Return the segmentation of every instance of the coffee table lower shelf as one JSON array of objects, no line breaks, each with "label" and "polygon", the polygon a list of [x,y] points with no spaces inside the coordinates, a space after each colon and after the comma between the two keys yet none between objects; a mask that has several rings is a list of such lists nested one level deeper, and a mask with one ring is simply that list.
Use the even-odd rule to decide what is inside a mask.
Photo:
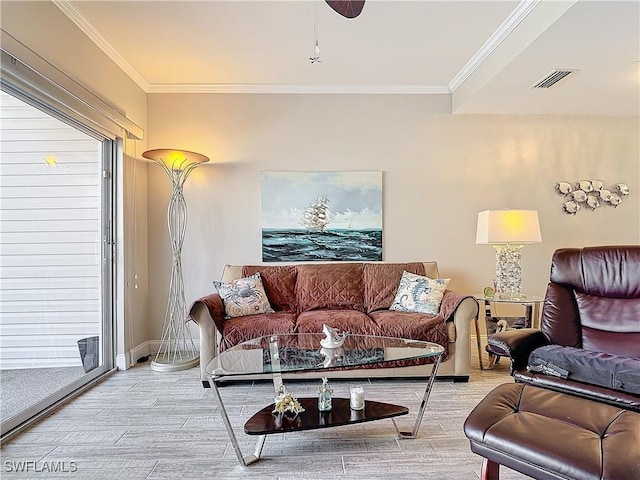
[{"label": "coffee table lower shelf", "polygon": [[332,402],[332,410],[327,412],[318,411],[317,398],[299,398],[298,400],[305,410],[294,418],[289,418],[283,415],[273,415],[274,404],[269,405],[258,412],[245,423],[244,430],[247,435],[261,435],[335,427],[390,418],[409,414],[408,408],[402,406],[373,401],[365,400],[365,408],[361,410],[351,410],[348,399],[333,397]]}]

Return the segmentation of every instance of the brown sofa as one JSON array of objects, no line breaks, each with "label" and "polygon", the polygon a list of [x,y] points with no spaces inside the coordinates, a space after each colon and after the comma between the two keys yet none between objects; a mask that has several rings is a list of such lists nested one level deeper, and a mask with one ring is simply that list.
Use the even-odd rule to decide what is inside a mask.
[{"label": "brown sofa", "polygon": [[490,337],[491,350],[510,357],[512,372],[516,383],[497,386],[471,413],[463,426],[472,451],[484,457],[482,479],[498,479],[501,464],[535,478],[556,479],[601,479],[620,480],[640,478],[640,274],[640,246],[608,246],[557,250],[553,255],[550,278],[542,313],[541,330],[527,329],[504,331]]},{"label": "brown sofa", "polygon": [[[435,278],[440,278],[436,262],[393,263],[379,262],[348,263],[341,262],[285,265],[226,265],[221,280],[227,282],[259,272],[270,303],[275,312],[225,319],[223,301],[216,292],[197,300],[190,306],[189,317],[199,325],[201,378],[205,386],[210,386],[204,369],[217,352],[252,338],[277,333],[321,333],[323,324],[351,333],[387,336],[435,342],[446,349],[437,376],[466,382],[470,374],[470,329],[478,314],[478,304],[474,298],[446,290],[438,315],[390,311],[403,271]],[[374,377],[423,377],[429,374],[432,365],[421,365],[393,369],[389,368],[336,372],[336,376],[355,377],[359,376]]]}]

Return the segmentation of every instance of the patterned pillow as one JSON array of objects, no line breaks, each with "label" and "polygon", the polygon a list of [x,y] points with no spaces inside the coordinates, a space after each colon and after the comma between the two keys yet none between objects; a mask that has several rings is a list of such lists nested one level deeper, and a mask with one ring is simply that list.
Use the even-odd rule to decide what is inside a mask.
[{"label": "patterned pillow", "polygon": [[259,272],[250,276],[234,280],[228,283],[214,281],[213,284],[223,301],[225,312],[225,318],[232,318],[247,315],[263,313],[273,313],[274,311],[271,307],[263,286],[260,274]]},{"label": "patterned pillow", "polygon": [[414,274],[404,271],[399,284],[395,298],[389,309],[394,311],[425,313],[432,314],[438,314],[444,293],[449,283],[450,279],[432,279],[428,277]]}]

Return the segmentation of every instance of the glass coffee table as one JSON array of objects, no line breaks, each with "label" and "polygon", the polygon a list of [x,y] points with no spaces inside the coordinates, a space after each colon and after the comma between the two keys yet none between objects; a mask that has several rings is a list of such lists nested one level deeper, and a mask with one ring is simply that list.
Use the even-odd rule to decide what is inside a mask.
[{"label": "glass coffee table", "polygon": [[[264,336],[241,343],[222,352],[207,365],[206,370],[227,431],[239,461],[244,466],[259,461],[267,435],[278,433],[326,428],[391,418],[399,438],[410,439],[417,435],[442,355],[445,348],[434,343],[398,338],[361,335],[349,335],[339,348],[324,348],[319,342],[326,337],[322,334],[302,333]],[[249,375],[268,374],[272,376],[275,393],[279,392],[283,386],[282,374],[293,374],[305,372],[318,372],[318,378],[330,375],[331,371],[429,364],[433,364],[412,431],[403,431],[399,429],[394,417],[409,414],[408,408],[387,403],[365,400],[365,408],[361,410],[350,410],[349,399],[333,398],[333,409],[328,412],[318,412],[317,397],[297,399],[306,410],[290,420],[285,420],[279,415],[272,414],[274,403],[262,409],[246,422],[244,428],[245,434],[258,436],[254,453],[246,456],[242,454],[219,390],[220,381]]]}]

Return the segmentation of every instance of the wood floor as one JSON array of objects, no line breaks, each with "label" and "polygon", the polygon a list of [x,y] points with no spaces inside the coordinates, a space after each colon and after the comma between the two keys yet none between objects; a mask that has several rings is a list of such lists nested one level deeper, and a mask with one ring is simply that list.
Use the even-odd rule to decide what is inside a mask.
[{"label": "wood floor", "polygon": [[[86,479],[261,479],[285,480],[304,479],[342,479],[393,480],[416,479],[461,480],[478,478],[482,459],[472,453],[461,426],[470,410],[496,385],[512,381],[503,360],[493,371],[480,371],[475,364],[470,383],[436,381],[417,440],[397,440],[391,419],[330,429],[267,436],[261,462],[247,467],[239,466],[210,390],[201,387],[198,368],[172,373],[153,373],[147,364],[116,373],[2,447],[1,452],[1,479],[61,478]],[[411,427],[426,383],[419,380],[333,381],[334,396],[348,398],[349,384],[365,384],[365,399],[396,403],[409,407],[410,415],[397,418],[399,425]],[[273,400],[273,384],[261,382],[230,385],[220,389],[245,454],[252,453],[256,438],[242,434],[242,427],[248,418]],[[295,396],[314,396],[320,382],[288,382],[288,388]],[[528,478],[503,467],[500,472],[503,480]]]}]

